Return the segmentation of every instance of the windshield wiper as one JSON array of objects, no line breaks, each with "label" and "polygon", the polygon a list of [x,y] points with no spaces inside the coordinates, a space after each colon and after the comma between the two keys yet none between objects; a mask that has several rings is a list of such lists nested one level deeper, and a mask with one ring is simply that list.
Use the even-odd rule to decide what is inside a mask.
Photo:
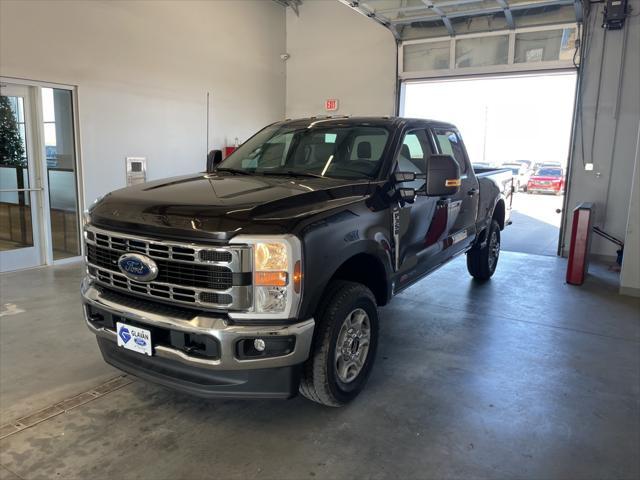
[{"label": "windshield wiper", "polygon": [[278,171],[260,171],[259,173],[264,175],[277,176],[305,177],[314,178],[328,178],[321,175],[307,172],[303,172],[285,171],[286,172]]},{"label": "windshield wiper", "polygon": [[237,174],[246,175],[250,175],[253,173],[248,171],[238,169],[222,167],[220,168],[216,168],[215,171],[218,172],[225,172]]}]

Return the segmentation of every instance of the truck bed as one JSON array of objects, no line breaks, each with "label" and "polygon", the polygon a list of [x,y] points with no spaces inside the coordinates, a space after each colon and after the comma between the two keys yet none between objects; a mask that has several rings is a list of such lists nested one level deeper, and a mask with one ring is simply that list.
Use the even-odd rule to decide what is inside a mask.
[{"label": "truck bed", "polygon": [[514,185],[514,179],[512,170],[508,168],[491,168],[483,167],[481,168],[474,168],[474,171],[479,182],[480,186],[481,203],[483,203],[483,193],[490,190],[487,188],[483,188],[483,183],[491,182],[496,185],[498,189],[505,197],[506,209],[505,216],[508,224],[510,221],[510,215],[513,198],[513,194],[515,190]]}]

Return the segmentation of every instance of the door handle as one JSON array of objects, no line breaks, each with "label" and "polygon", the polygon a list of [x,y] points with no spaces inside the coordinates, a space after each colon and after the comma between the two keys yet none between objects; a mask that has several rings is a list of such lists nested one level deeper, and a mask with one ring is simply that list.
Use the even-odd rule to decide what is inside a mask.
[{"label": "door handle", "polygon": [[478,193],[478,189],[474,188],[470,189],[467,193],[467,195],[472,196]]}]

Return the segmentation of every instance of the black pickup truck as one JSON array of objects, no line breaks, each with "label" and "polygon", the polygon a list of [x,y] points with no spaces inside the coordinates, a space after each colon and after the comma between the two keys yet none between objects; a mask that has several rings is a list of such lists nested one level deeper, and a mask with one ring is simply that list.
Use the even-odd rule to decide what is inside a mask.
[{"label": "black pickup truck", "polygon": [[299,392],[312,401],[339,407],[352,399],[362,390],[373,365],[379,340],[378,307],[387,304],[392,297],[457,256],[465,253],[470,275],[485,282],[495,271],[500,249],[500,233],[508,223],[512,188],[504,171],[474,174],[459,132],[453,125],[433,121],[387,118],[315,118],[280,122],[266,127],[244,143],[233,154],[204,173],[152,182],[112,192],[96,202],[86,215],[84,233],[87,270],[81,288],[86,320],[107,363],[141,378],[196,395],[208,397],[292,397]]}]

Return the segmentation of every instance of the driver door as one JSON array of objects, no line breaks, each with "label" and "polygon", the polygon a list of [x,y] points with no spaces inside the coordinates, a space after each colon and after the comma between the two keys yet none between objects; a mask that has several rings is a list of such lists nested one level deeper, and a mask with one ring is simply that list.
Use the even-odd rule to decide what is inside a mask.
[{"label": "driver door", "polygon": [[[395,207],[392,212],[396,245],[396,264],[397,272],[396,289],[400,289],[416,280],[429,270],[435,254],[439,249],[437,242],[429,243],[428,238],[431,225],[438,207],[438,199],[421,195],[417,195],[414,203]],[[409,130],[405,135],[400,151],[396,159],[396,171],[411,172],[418,174],[425,174],[428,160],[434,149],[426,129]],[[413,188],[418,192],[424,189],[425,179],[417,179],[411,182],[402,183],[402,186]]]}]

